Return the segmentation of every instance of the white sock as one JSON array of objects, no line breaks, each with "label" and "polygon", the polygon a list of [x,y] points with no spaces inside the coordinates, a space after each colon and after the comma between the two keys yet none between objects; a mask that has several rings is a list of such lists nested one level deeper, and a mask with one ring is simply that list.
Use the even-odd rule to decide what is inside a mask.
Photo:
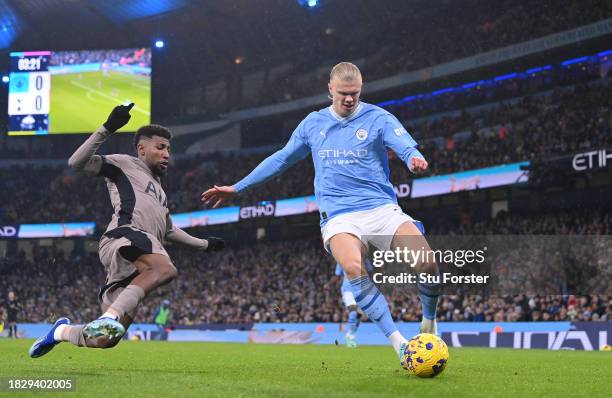
[{"label": "white sock", "polygon": [[399,355],[400,348],[401,344],[407,342],[407,340],[401,335],[399,331],[395,331],[388,337],[395,351]]},{"label": "white sock", "polygon": [[62,324],[55,329],[53,337],[55,341],[67,341],[62,338],[63,334],[63,331],[70,325],[64,324]]},{"label": "white sock", "polygon": [[118,320],[118,316],[116,314],[108,312],[105,312],[104,314],[99,317],[102,318],[110,318],[116,320]]},{"label": "white sock", "polygon": [[430,320],[426,318],[423,317],[420,327],[420,332],[426,331],[427,333],[436,334],[437,334],[437,329],[435,320]]}]

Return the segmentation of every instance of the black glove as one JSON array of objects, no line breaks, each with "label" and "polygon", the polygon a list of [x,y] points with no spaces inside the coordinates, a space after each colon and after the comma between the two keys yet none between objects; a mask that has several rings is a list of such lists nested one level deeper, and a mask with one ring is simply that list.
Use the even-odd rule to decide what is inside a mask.
[{"label": "black glove", "polygon": [[208,252],[219,251],[225,248],[225,242],[223,239],[214,237],[209,237],[205,239],[208,241],[208,245],[205,251]]},{"label": "black glove", "polygon": [[121,128],[127,124],[131,118],[130,111],[134,105],[134,103],[130,103],[129,105],[120,105],[115,107],[109,115],[107,121],[103,125],[108,132],[113,133]]}]

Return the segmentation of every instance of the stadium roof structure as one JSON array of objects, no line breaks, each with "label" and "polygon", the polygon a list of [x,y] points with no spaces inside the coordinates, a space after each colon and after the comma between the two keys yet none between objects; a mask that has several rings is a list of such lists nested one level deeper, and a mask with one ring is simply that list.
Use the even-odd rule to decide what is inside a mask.
[{"label": "stadium roof structure", "polygon": [[[124,48],[151,45],[159,38],[163,38],[168,47],[194,48],[197,53],[233,61],[237,56],[246,58],[251,66],[256,59],[262,62],[307,49],[315,54],[327,44],[335,44],[336,48],[346,42],[356,43],[366,39],[371,29],[384,29],[389,16],[402,10],[408,11],[404,0],[388,0],[374,8],[367,0],[328,0],[313,8],[301,6],[296,0],[243,0],[221,1],[191,0],[143,0],[139,1],[107,0],[0,0],[0,51],[22,51],[34,49],[65,50],[108,48]],[[411,7],[427,7],[424,0],[413,0]],[[447,1],[442,0],[438,7]]]}]

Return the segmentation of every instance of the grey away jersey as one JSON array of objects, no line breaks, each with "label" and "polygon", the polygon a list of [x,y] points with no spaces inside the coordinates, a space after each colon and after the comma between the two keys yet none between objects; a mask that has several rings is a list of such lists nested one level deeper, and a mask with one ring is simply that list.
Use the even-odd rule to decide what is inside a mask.
[{"label": "grey away jersey", "polygon": [[158,178],[154,176],[146,164],[136,157],[118,154],[103,156],[96,154],[97,149],[111,134],[102,126],[92,134],[73,154],[68,161],[70,167],[86,175],[97,175],[105,177],[114,211],[111,222],[107,228],[107,232],[116,228],[125,226],[139,229],[158,239],[160,247],[159,251],[164,251],[161,245],[166,240],[199,249],[206,249],[208,244],[207,240],[194,237],[172,225],[172,221],[169,214],[166,195],[161,186]]},{"label": "grey away jersey", "polygon": [[111,221],[106,232],[121,226],[131,226],[154,235],[160,242],[164,242],[165,235],[172,227],[167,204],[167,197],[157,177],[153,175],[148,166],[141,160],[133,156],[118,154],[101,156],[102,163],[97,175],[105,177],[114,211]]}]

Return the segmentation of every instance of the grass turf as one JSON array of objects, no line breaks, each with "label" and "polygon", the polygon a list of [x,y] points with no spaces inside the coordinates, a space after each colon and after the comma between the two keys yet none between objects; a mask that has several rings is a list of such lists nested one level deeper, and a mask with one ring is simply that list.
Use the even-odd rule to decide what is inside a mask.
[{"label": "grass turf", "polygon": [[605,397],[612,391],[612,354],[601,352],[527,350],[472,348],[452,349],[448,367],[438,378],[420,379],[403,372],[390,347],[362,346],[356,349],[321,345],[276,345],[152,342],[121,342],[116,348],[105,350],[79,348],[63,343],[45,356],[37,359],[28,358],[27,351],[33,340],[15,340],[1,339],[0,344],[0,378],[74,378],[77,392],[65,396],[118,397],[167,397],[171,396],[240,397],[394,397],[403,396],[426,397],[485,397],[497,396],[520,397]]},{"label": "grass turf", "polygon": [[134,131],[142,125],[150,123],[150,77],[135,75],[113,71],[109,71],[108,76],[104,76],[103,71],[95,72],[75,73],[52,76],[51,87],[52,87],[50,109],[50,133],[87,133],[92,132],[100,126],[106,119],[113,107],[127,101],[133,101],[135,105],[131,112],[132,117],[127,125],[120,131]]}]

